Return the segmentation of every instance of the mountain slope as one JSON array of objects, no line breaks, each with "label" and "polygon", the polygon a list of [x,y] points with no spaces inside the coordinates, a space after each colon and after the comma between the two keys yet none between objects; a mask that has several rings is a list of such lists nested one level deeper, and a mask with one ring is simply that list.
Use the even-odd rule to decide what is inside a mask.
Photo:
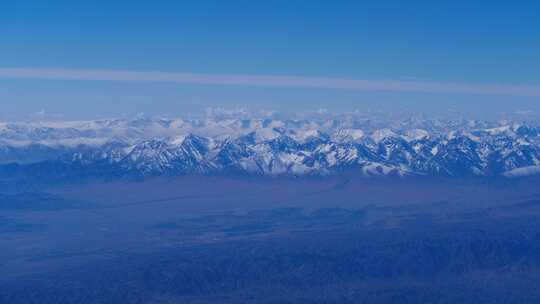
[{"label": "mountain slope", "polygon": [[533,123],[523,124],[503,122],[425,120],[385,121],[357,119],[222,119],[209,118],[202,120],[160,119],[108,120],[84,122],[42,123],[16,123],[2,124],[0,131],[0,163],[4,164],[1,172],[22,176],[38,169],[44,174],[48,171],[64,176],[135,176],[139,177],[165,175],[208,174],[223,174],[234,173],[264,175],[324,175],[352,171],[367,176],[391,175],[396,176],[425,175],[442,176],[501,176],[512,177],[538,173],[540,165],[540,128]]}]

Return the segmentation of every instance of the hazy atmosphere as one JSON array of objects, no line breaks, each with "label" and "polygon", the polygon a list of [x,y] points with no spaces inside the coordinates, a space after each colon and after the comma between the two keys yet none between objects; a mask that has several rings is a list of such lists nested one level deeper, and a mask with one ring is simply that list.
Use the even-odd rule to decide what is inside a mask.
[{"label": "hazy atmosphere", "polygon": [[532,1],[246,1],[242,0],[152,1],[3,1],[0,8],[0,304],[275,304],[540,303],[540,3]]},{"label": "hazy atmosphere", "polygon": [[442,3],[387,1],[383,3],[351,1],[328,2],[324,1],[195,1],[181,2],[169,1],[125,3],[121,1],[94,1],[90,3],[67,1],[6,1],[0,13],[2,47],[0,51],[0,97],[3,102],[1,120],[31,119],[33,114],[44,111],[52,118],[98,118],[145,113],[151,115],[183,115],[203,112],[208,107],[264,109],[282,111],[315,110],[321,108],[338,111],[370,110],[418,112],[444,114],[455,111],[469,115],[496,118],[509,113],[531,114],[539,111],[540,85],[538,74],[540,67],[540,27],[538,2],[524,0],[518,4],[457,1]]}]

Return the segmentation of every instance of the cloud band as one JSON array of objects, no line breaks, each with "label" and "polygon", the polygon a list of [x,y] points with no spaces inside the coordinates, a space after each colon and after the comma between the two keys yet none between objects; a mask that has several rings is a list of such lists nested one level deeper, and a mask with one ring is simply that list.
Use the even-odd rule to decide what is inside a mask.
[{"label": "cloud band", "polygon": [[36,79],[79,80],[143,82],[165,82],[181,84],[208,85],[243,86],[278,87],[293,87],[362,90],[379,91],[408,92],[447,93],[484,94],[518,96],[540,97],[540,86],[524,85],[474,84],[442,83],[419,81],[386,81],[315,77],[279,76],[265,76],[226,74],[202,74],[134,71],[120,70],[78,69],[48,68],[0,68],[0,77],[9,78]]}]

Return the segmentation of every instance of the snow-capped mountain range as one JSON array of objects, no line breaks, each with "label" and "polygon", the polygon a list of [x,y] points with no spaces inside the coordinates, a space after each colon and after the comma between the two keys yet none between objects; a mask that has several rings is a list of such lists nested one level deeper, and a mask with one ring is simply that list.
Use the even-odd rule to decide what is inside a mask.
[{"label": "snow-capped mountain range", "polygon": [[348,171],[356,172],[365,176],[389,175],[394,176],[425,175],[450,176],[502,176],[513,177],[540,173],[540,127],[533,122],[521,123],[508,121],[448,120],[410,118],[398,120],[386,120],[357,115],[325,115],[311,118],[295,119],[268,117],[259,118],[219,117],[207,117],[195,119],[117,119],[86,121],[0,123],[0,164],[29,170],[37,164],[55,166],[55,171],[64,170],[86,174],[125,176],[142,176],[233,173],[264,175],[325,175]]}]

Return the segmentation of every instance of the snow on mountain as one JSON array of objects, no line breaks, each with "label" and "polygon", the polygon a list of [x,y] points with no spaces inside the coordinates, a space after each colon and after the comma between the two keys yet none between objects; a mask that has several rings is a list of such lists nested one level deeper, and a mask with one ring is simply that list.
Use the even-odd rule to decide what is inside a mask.
[{"label": "snow on mountain", "polygon": [[398,135],[390,129],[386,128],[384,129],[376,130],[371,134],[371,138],[376,142],[378,143],[379,142],[386,138],[393,137],[397,137]]},{"label": "snow on mountain", "polygon": [[408,141],[419,140],[424,139],[429,137],[429,132],[425,130],[421,129],[413,129],[411,130],[407,130],[404,134],[404,138]]},{"label": "snow on mountain", "polygon": [[272,140],[280,136],[280,134],[276,129],[272,128],[259,128],[261,129],[257,129],[252,133],[256,143],[268,141]]},{"label": "snow on mountain", "polygon": [[506,126],[502,126],[493,128],[483,130],[491,135],[496,135],[510,132],[512,131],[512,127],[509,125],[504,125]]},{"label": "snow on mountain", "polygon": [[364,133],[362,130],[358,129],[340,129],[335,132],[334,132],[331,139],[337,142],[355,142],[360,140],[364,137]]},{"label": "snow on mountain", "polygon": [[533,175],[540,174],[540,166],[527,166],[529,167],[525,167],[513,169],[505,172],[502,174],[506,177],[511,177],[513,178]]},{"label": "snow on mountain", "polygon": [[320,131],[316,129],[309,129],[307,130],[299,130],[295,131],[292,137],[299,142],[302,143],[308,142],[311,138],[316,140],[322,138],[324,138],[326,135]]},{"label": "snow on mountain", "polygon": [[0,164],[13,163],[27,164],[46,161],[78,166],[84,170],[107,170],[119,175],[134,175],[139,176],[160,175],[236,173],[266,175],[323,175],[352,170],[366,176],[444,175],[449,176],[502,176],[513,177],[536,173],[540,162],[540,127],[530,123],[414,119],[385,121],[372,118],[348,116],[328,118],[321,114],[315,118],[246,118],[243,112],[242,117],[228,115],[224,118],[211,117],[188,119],[141,118],[130,120],[119,119],[69,122],[0,123]]}]

